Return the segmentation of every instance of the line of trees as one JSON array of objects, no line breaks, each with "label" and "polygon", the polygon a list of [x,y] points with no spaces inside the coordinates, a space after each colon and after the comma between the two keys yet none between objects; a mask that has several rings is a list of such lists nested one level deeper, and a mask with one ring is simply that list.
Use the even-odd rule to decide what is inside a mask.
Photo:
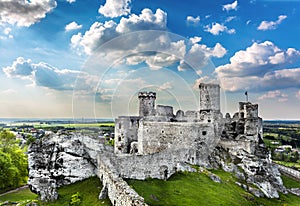
[{"label": "line of trees", "polygon": [[25,153],[25,149],[19,146],[19,141],[17,141],[15,135],[10,132],[5,130],[1,130],[0,133],[0,191],[4,191],[13,188],[15,188],[27,183],[28,173],[28,165],[27,156]]}]

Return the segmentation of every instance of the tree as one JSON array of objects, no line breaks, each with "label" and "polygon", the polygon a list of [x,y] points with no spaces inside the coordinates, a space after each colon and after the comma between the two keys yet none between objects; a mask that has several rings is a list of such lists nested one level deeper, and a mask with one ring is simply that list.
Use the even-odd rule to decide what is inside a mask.
[{"label": "tree", "polygon": [[20,148],[19,143],[11,132],[4,130],[0,131],[0,190],[5,190],[10,188],[17,187],[27,182],[28,172],[28,168],[27,157],[24,152],[26,152]]}]

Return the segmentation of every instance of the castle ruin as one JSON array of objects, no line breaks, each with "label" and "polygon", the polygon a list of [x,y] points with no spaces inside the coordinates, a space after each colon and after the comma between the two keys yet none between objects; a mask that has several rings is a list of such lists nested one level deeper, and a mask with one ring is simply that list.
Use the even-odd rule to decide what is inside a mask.
[{"label": "castle ruin", "polygon": [[[128,205],[146,205],[143,198],[136,193],[123,179],[136,179],[143,180],[147,178],[155,178],[167,180],[170,176],[179,171],[196,171],[191,165],[197,165],[204,168],[222,169],[233,174],[242,182],[252,183],[256,188],[239,183],[244,189],[259,197],[279,198],[278,192],[286,193],[277,167],[273,165],[268,152],[262,140],[262,120],[258,115],[258,105],[250,102],[239,102],[238,111],[232,117],[227,113],[224,117],[220,110],[220,86],[216,84],[199,84],[199,108],[193,111],[186,111],[178,110],[175,115],[172,106],[155,105],[156,97],[156,92],[138,92],[139,106],[139,116],[121,116],[115,119],[115,140],[114,149],[101,143],[97,143],[97,139],[79,136],[75,134],[71,137],[65,136],[54,137],[32,144],[29,150],[29,184],[32,189],[41,195],[41,199],[50,200],[57,198],[56,188],[63,185],[68,184],[95,174],[99,177],[103,185],[99,198],[101,199],[109,197],[113,205],[121,206]],[[77,174],[82,170],[84,174]]]},{"label": "castle ruin", "polygon": [[[114,150],[115,154],[128,154],[147,155],[157,153],[164,150],[188,149],[194,148],[196,153],[188,159],[198,160],[197,154],[201,148],[208,148],[217,144],[221,137],[224,139],[243,139],[258,142],[262,135],[262,120],[258,116],[258,105],[247,102],[239,102],[239,111],[231,118],[229,114],[226,114],[224,119],[220,111],[220,86],[216,84],[205,84],[201,83],[199,86],[200,94],[199,109],[194,111],[186,111],[178,110],[175,115],[171,106],[155,105],[156,96],[156,92],[139,92],[138,96],[139,102],[139,116],[121,116],[115,119],[115,143]],[[191,164],[198,163],[191,160]]]}]

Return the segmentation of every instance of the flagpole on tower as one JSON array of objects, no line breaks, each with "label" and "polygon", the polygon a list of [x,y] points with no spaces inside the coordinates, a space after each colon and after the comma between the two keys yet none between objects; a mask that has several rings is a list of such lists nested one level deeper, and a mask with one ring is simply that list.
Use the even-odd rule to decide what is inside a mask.
[{"label": "flagpole on tower", "polygon": [[248,102],[248,92],[246,90],[245,94],[246,98],[246,102]]}]

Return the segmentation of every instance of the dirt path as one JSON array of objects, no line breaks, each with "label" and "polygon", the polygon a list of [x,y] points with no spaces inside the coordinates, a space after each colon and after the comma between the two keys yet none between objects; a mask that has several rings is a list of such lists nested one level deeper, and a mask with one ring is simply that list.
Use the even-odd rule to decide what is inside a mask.
[{"label": "dirt path", "polygon": [[1,196],[11,193],[20,191],[21,190],[27,189],[28,187],[28,185],[24,185],[24,186],[17,188],[13,190],[11,190],[1,194],[0,195]]}]

